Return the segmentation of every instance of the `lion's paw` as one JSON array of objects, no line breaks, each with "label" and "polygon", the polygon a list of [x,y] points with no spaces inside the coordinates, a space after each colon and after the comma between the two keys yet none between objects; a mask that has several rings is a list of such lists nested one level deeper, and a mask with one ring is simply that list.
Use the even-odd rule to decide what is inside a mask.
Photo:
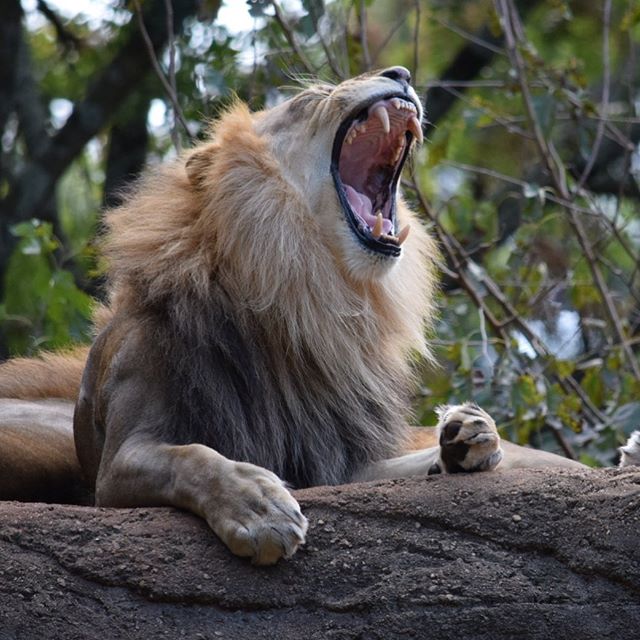
[{"label": "lion's paw", "polygon": [[280,478],[268,470],[248,463],[234,462],[231,470],[225,479],[225,494],[214,499],[213,506],[214,514],[206,519],[216,533],[234,554],[244,557],[250,557],[253,563],[259,565],[272,565],[282,558],[290,557],[305,540],[308,523],[299,506]]},{"label": "lion's paw", "polygon": [[439,435],[440,459],[429,469],[429,474],[486,471],[494,469],[502,460],[503,454],[500,444],[500,439],[495,423],[489,414],[473,403],[466,403],[461,405],[447,406],[441,407],[438,411],[439,421],[438,425]]},{"label": "lion's paw", "polygon": [[636,466],[640,466],[640,431],[634,431],[630,436],[625,446],[621,447],[620,450],[621,456],[619,466],[621,467]]}]

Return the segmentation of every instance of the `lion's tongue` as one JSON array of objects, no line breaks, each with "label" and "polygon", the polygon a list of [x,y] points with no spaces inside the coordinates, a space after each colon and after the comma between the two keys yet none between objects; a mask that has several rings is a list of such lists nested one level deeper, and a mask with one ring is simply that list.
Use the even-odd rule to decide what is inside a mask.
[{"label": "lion's tongue", "polygon": [[[376,216],[373,216],[371,200],[365,195],[359,192],[350,185],[345,185],[345,190],[348,201],[354,213],[371,229],[375,226]],[[390,234],[392,230],[392,223],[388,218],[383,218],[383,234]]]}]

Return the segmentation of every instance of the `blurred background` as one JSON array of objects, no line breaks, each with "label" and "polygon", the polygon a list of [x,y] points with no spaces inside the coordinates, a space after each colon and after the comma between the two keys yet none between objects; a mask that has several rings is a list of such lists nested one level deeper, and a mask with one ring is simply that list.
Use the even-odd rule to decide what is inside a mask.
[{"label": "blurred background", "polygon": [[102,296],[103,272],[95,238],[104,209],[118,204],[118,194],[147,164],[162,163],[203,135],[205,124],[237,94],[256,110],[284,100],[301,80],[337,81],[373,68],[402,64],[409,68],[426,107],[425,143],[404,175],[403,192],[442,246],[440,318],[432,340],[440,367],[417,363],[423,382],[415,399],[415,421],[434,425],[433,407],[444,402],[474,399],[493,414],[504,436],[597,465],[611,465],[626,434],[640,426],[640,281],[638,271],[640,251],[640,4],[635,0],[288,0],[274,3],[266,0],[0,0],[0,359],[89,340],[92,299]]}]

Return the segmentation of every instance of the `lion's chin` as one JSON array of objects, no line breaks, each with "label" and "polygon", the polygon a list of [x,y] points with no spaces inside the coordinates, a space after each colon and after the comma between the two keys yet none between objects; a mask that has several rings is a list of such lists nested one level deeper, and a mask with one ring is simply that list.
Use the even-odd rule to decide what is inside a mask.
[{"label": "lion's chin", "polygon": [[332,160],[332,173],[336,190],[350,231],[360,246],[375,256],[382,259],[400,257],[402,244],[406,241],[409,231],[409,226],[398,229],[396,213],[396,199],[398,180],[414,139],[423,140],[419,117],[419,109],[415,103],[403,96],[388,95],[373,99],[364,105],[360,105],[340,126],[334,141]]}]

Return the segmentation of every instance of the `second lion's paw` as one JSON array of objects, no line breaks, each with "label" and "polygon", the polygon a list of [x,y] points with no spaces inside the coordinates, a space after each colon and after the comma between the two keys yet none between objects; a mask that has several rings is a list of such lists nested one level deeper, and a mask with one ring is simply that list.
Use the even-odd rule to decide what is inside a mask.
[{"label": "second lion's paw", "polygon": [[500,439],[495,423],[489,414],[473,403],[467,403],[460,405],[447,406],[440,408],[438,428],[439,432],[440,459],[431,467],[429,474],[486,471],[494,469],[502,460],[503,454],[500,444]]}]

